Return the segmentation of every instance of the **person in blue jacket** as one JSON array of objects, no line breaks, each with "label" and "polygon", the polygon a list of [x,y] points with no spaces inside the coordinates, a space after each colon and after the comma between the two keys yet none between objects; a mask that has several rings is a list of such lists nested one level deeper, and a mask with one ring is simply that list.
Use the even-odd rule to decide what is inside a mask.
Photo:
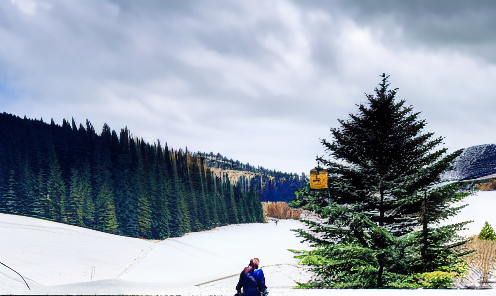
[{"label": "person in blue jacket", "polygon": [[241,295],[241,288],[243,288],[244,296],[255,296],[266,295],[268,294],[267,289],[265,285],[265,278],[262,269],[259,269],[259,260],[260,259],[256,258],[251,259],[248,267],[244,268],[240,275],[238,283],[236,287],[237,293],[236,295]]}]

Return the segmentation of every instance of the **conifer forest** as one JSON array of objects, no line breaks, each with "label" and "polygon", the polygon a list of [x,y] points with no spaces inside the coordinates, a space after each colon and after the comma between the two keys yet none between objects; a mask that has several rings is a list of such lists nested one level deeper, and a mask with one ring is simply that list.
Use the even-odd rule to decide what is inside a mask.
[{"label": "conifer forest", "polygon": [[[206,154],[170,149],[158,141],[152,145],[141,139],[133,138],[126,126],[118,133],[105,124],[99,134],[88,120],[77,126],[74,120],[70,123],[64,119],[62,126],[37,120],[22,118],[4,112],[0,117],[0,212],[33,216],[121,235],[157,239],[179,236],[189,232],[205,230],[224,225],[240,223],[264,222],[261,199],[290,199],[283,194],[292,196],[294,191],[302,187],[305,179],[292,174],[274,173],[274,177],[268,178],[266,174],[258,174],[250,178],[241,177],[232,183],[227,173],[214,174],[206,163]],[[231,161],[230,169],[242,169],[249,166]],[[238,168],[232,166],[238,163]]]}]

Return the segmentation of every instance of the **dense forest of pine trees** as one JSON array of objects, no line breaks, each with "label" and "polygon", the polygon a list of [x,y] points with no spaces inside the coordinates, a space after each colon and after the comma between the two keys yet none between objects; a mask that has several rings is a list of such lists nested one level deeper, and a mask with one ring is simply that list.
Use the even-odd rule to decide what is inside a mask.
[{"label": "dense forest of pine trees", "polygon": [[260,176],[251,179],[240,178],[236,184],[231,184],[228,175],[216,176],[211,172],[202,155],[180,150],[174,151],[158,142],[152,145],[132,137],[126,127],[118,134],[105,124],[99,135],[87,119],[85,126],[63,120],[62,126],[45,123],[41,120],[34,120],[3,113],[0,117],[0,212],[34,216],[122,235],[158,239],[181,235],[188,232],[205,230],[222,225],[263,221],[263,213],[259,195],[276,188],[276,183],[261,187],[264,183]]}]

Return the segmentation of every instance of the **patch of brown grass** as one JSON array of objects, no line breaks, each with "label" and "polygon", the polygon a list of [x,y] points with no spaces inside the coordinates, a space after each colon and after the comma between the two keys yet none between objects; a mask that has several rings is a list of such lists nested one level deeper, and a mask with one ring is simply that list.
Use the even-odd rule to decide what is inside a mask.
[{"label": "patch of brown grass", "polygon": [[267,217],[270,217],[280,219],[292,219],[296,220],[300,219],[301,213],[302,211],[298,209],[293,209],[289,207],[287,203],[283,202],[262,202],[262,203],[264,215],[265,216],[267,221]]},{"label": "patch of brown grass", "polygon": [[491,182],[484,183],[476,185],[476,188],[481,191],[487,191],[496,190],[496,179],[492,180],[491,181]]},{"label": "patch of brown grass", "polygon": [[471,270],[468,272],[472,282],[476,281],[482,287],[489,287],[489,278],[496,262],[496,241],[488,240],[482,240],[477,237],[479,236],[473,236],[467,243],[463,245],[463,249],[470,250],[475,250],[475,252],[467,255],[462,258],[469,264]]}]

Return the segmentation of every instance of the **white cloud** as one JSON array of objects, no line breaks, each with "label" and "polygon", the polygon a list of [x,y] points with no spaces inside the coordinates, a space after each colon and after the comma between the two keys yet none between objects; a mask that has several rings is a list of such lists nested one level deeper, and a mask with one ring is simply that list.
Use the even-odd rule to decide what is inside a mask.
[{"label": "white cloud", "polygon": [[9,0],[15,5],[16,5],[19,10],[23,13],[27,15],[32,16],[35,14],[38,7],[36,1],[30,0]]}]

